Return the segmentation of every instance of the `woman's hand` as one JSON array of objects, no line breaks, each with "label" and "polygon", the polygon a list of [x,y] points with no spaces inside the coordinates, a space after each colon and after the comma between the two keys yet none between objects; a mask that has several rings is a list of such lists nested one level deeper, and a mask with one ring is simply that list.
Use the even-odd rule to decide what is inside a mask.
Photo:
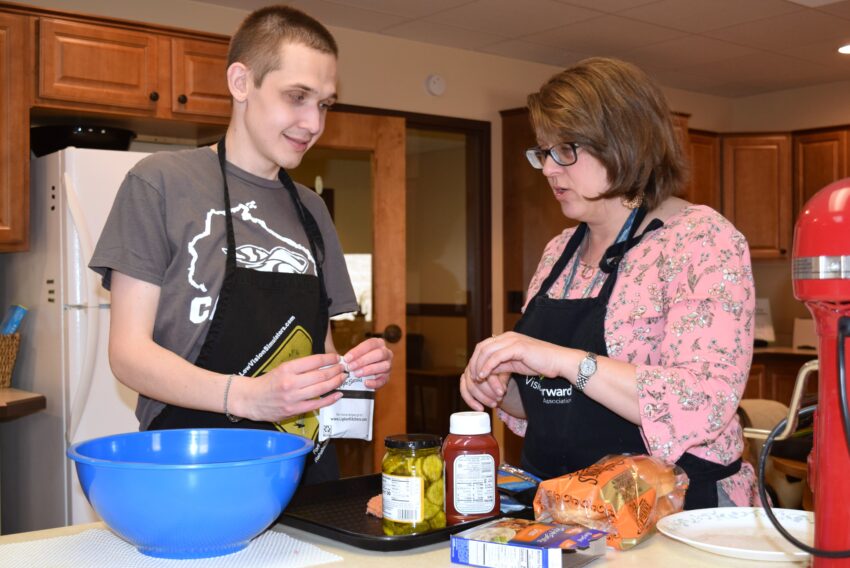
[{"label": "woman's hand", "polygon": [[508,383],[510,379],[510,373],[504,373],[492,375],[483,381],[476,381],[470,371],[470,366],[467,366],[460,378],[460,392],[463,399],[469,407],[476,411],[483,411],[487,408],[497,408],[502,402],[508,387]]},{"label": "woman's hand", "polygon": [[382,338],[371,338],[362,342],[347,352],[344,358],[350,372],[358,377],[372,376],[372,379],[364,381],[364,385],[369,388],[378,389],[386,384],[389,378],[392,365],[393,353],[386,345]]},{"label": "woman's hand", "polygon": [[483,341],[477,345],[467,368],[471,379],[480,383],[489,382],[492,376],[513,373],[551,378],[565,375],[563,371],[569,351],[557,345],[514,332],[507,332]]}]

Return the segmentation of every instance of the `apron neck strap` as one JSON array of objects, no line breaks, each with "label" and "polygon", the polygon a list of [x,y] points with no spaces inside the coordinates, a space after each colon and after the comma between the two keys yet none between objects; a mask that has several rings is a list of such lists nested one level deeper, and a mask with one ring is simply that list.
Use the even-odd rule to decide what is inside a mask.
[{"label": "apron neck strap", "polygon": [[536,297],[546,295],[549,289],[562,273],[569,261],[578,250],[581,243],[588,229],[586,223],[581,223],[576,229],[566,246],[562,254],[555,263],[544,281],[537,292]]},{"label": "apron neck strap", "polygon": [[[314,259],[317,275],[319,279],[322,308],[329,306],[329,301],[324,281],[322,267],[324,259],[324,242],[321,232],[315,219],[303,203],[298,195],[297,189],[290,177],[284,169],[280,168],[278,172],[278,179],[287,191],[289,195],[306,234],[310,249]],[[227,240],[227,271],[236,270],[236,255],[235,232],[233,226],[230,198],[226,172],[226,146],[224,135],[217,143],[217,152],[223,183]]]},{"label": "apron neck strap", "polygon": [[217,144],[217,152],[223,183],[225,210],[227,245],[227,270],[230,271],[236,268],[235,238],[235,234],[232,221],[231,206],[226,171],[226,158],[225,137],[223,136]]},{"label": "apron neck strap", "polygon": [[[653,219],[640,236],[635,236],[637,230],[647,215],[647,211],[643,206],[632,211],[619,232],[615,243],[606,250],[600,262],[600,269],[604,272],[613,274],[608,277],[598,297],[610,292],[616,279],[616,270],[622,257],[628,250],[637,245],[645,234],[660,227],[664,224],[658,219]],[[543,296],[547,294],[549,289],[563,272],[567,264],[578,250],[588,231],[586,223],[581,223],[576,230],[559,258],[553,266],[549,274],[540,287],[536,296]]]}]

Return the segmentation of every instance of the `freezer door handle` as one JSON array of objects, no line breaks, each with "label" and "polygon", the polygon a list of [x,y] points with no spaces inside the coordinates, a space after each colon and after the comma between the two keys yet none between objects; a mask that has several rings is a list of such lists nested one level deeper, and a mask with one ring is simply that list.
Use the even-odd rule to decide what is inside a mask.
[{"label": "freezer door handle", "polygon": [[[66,426],[66,441],[69,445],[74,439],[90,392],[94,374],[94,368],[99,337],[99,317],[86,309],[82,313],[86,314],[86,342],[83,352],[83,358],[81,364],[81,373],[78,387],[73,396]],[[80,241],[80,250],[83,260],[91,258],[93,251],[93,241],[84,217],[77,191],[69,174],[65,173],[63,177],[66,199],[71,218]],[[87,270],[83,267],[83,283],[87,305],[94,308],[100,303],[96,293],[97,287],[92,271]]]}]

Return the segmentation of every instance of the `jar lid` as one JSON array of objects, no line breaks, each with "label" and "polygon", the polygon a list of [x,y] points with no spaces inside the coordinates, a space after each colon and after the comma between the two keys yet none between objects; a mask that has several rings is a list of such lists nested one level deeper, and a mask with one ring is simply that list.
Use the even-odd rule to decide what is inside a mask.
[{"label": "jar lid", "polygon": [[386,448],[415,450],[441,446],[442,441],[440,436],[431,434],[401,434],[397,435],[390,435],[385,438],[385,444]]},{"label": "jar lid", "polygon": [[450,433],[458,435],[470,435],[487,434],[491,432],[490,415],[485,412],[477,412],[468,411],[453,413],[450,417]]}]

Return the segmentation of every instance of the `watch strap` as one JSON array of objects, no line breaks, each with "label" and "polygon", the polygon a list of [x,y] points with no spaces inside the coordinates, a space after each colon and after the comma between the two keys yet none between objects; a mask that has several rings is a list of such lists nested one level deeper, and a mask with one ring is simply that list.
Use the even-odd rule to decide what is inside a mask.
[{"label": "watch strap", "polygon": [[[597,361],[595,353],[588,352],[585,357],[580,363],[575,385],[579,391],[584,391],[590,379],[597,370]],[[588,361],[592,362],[593,367],[590,373],[586,374],[583,372],[583,368]]]}]

